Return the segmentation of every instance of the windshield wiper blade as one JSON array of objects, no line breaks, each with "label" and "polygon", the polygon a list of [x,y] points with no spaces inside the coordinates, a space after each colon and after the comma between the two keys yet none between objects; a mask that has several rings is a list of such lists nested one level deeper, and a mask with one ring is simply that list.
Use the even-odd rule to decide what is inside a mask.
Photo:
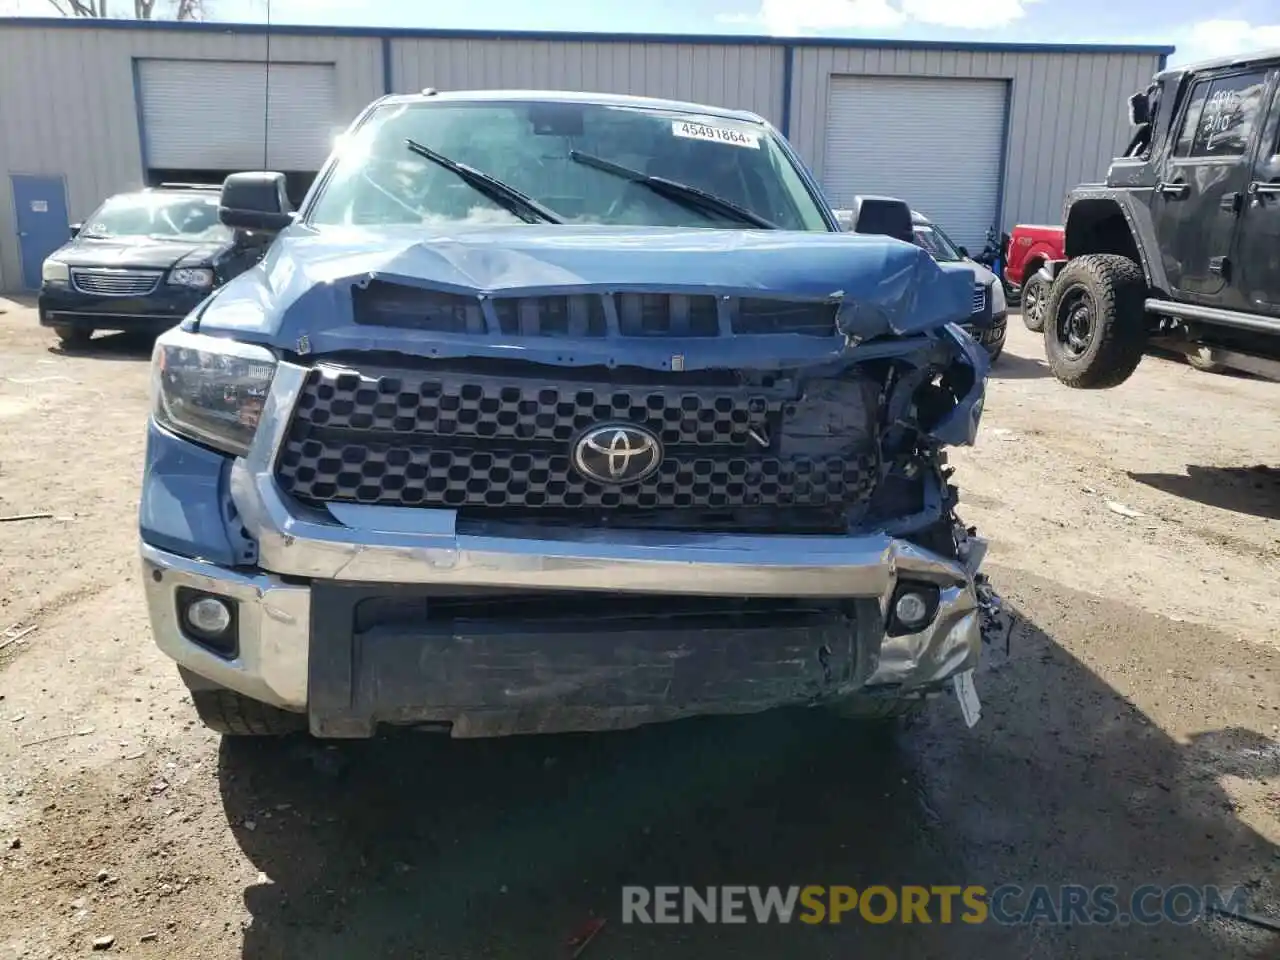
[{"label": "windshield wiper blade", "polygon": [[406,146],[415,154],[452,172],[480,193],[502,206],[527,223],[545,222],[561,224],[565,221],[556,213],[515,188],[492,176],[467,165],[453,160],[412,139],[405,139]]},{"label": "windshield wiper blade", "polygon": [[569,153],[570,160],[626,179],[685,206],[702,211],[711,211],[724,217],[764,229],[779,229],[777,224],[731,201],[691,185],[647,174],[603,158],[574,150]]}]

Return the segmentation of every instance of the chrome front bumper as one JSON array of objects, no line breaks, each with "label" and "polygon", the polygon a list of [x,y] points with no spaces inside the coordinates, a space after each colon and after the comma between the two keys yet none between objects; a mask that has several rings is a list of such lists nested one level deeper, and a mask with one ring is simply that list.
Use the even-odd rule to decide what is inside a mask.
[{"label": "chrome front bumper", "polygon": [[[884,622],[896,583],[903,577],[937,584],[942,599],[936,619],[921,633],[884,639],[872,661],[859,671],[868,686],[931,687],[976,664],[981,646],[981,612],[974,581],[984,544],[974,539],[964,566],[884,533],[842,537],[819,536],[727,535],[549,529],[530,534],[458,532],[454,511],[333,504],[327,511],[304,507],[285,496],[274,479],[274,465],[306,369],[281,362],[251,451],[231,469],[231,494],[247,533],[257,543],[259,572],[239,572],[142,544],[144,579],[153,631],[159,647],[194,674],[263,702],[302,712],[308,708],[309,653],[313,637],[311,580],[404,587],[418,585],[613,592],[662,595],[753,597],[816,597],[873,600]],[[239,602],[239,654],[225,660],[191,639],[178,619],[176,594],[181,587],[230,596]]]}]

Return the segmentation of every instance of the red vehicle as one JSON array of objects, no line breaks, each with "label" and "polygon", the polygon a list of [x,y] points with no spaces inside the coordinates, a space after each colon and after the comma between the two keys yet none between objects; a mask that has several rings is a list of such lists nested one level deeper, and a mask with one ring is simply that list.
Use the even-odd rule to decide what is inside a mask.
[{"label": "red vehicle", "polygon": [[1036,275],[1046,262],[1064,259],[1064,228],[1060,226],[1016,225],[1013,230],[1008,243],[1004,276],[1007,286],[1019,290],[1023,320],[1028,329],[1039,332],[1044,326],[1043,307],[1049,283]]}]

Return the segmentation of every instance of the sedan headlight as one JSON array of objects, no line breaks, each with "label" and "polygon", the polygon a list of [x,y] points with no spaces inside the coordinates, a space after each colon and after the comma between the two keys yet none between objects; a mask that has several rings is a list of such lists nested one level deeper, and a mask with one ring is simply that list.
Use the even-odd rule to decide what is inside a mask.
[{"label": "sedan headlight", "polygon": [[168,278],[169,284],[189,287],[199,289],[207,289],[212,286],[214,278],[213,270],[207,268],[179,268],[171,271]]},{"label": "sedan headlight", "polygon": [[50,258],[43,261],[42,268],[42,281],[46,283],[69,283],[69,269],[66,263]]},{"label": "sedan headlight", "polygon": [[260,346],[172,329],[157,339],[152,362],[152,412],[157,423],[176,433],[229,454],[244,455],[251,445],[275,371],[277,361],[270,351]]},{"label": "sedan headlight", "polygon": [[1003,284],[998,277],[990,285],[990,294],[993,317],[1002,314],[1007,313],[1008,308]]}]

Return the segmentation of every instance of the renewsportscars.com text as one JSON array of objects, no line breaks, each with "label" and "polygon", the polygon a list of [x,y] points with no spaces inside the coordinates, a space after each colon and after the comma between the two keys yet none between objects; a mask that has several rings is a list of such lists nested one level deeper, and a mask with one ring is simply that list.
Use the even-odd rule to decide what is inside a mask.
[{"label": "renewsportscars.com text", "polygon": [[1194,923],[1210,913],[1231,912],[1246,908],[1243,889],[1225,890],[1210,886],[1175,885],[1167,887],[1143,885],[1122,896],[1117,886],[1023,886],[1007,884],[989,888],[981,885],[827,886],[727,886],[699,888],[674,886],[622,887],[622,923],[671,924],[712,923],[732,924],[775,923],[837,924],[842,922],[950,924],[954,923],[1015,925],[1038,923],[1093,925],[1120,924]]}]

